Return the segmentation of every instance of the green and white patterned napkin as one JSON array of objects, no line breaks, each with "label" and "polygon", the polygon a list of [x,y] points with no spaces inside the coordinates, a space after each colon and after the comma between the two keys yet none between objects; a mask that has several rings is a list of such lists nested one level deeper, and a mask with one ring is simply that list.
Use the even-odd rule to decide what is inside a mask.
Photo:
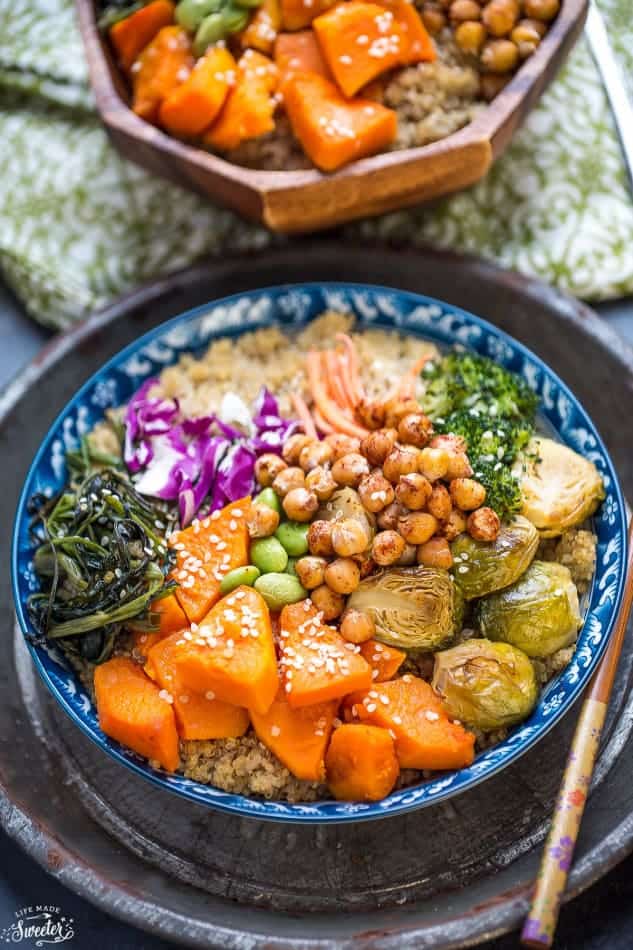
[{"label": "green and white patterned napkin", "polygon": [[[154,177],[119,157],[108,141],[96,115],[71,0],[0,0],[0,270],[36,320],[60,329],[138,283],[183,266],[208,253],[264,246],[277,238],[190,193]],[[618,141],[599,76],[583,41],[508,150],[483,182],[430,208],[421,207],[350,225],[342,230],[347,239],[393,237],[478,253],[586,298],[603,299],[633,292],[633,209]],[[633,23],[630,0],[600,0],[622,65],[633,81]]]}]

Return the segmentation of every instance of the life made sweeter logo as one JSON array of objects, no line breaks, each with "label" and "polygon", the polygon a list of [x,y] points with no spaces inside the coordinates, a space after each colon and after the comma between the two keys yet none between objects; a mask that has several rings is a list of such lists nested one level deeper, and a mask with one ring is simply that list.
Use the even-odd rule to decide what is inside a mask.
[{"label": "life made sweeter logo", "polygon": [[61,908],[54,906],[43,906],[38,905],[21,908],[15,912],[15,921],[0,931],[0,943],[11,944],[26,943],[31,946],[42,947],[51,944],[57,944],[72,940],[75,935],[73,918],[62,915]]}]

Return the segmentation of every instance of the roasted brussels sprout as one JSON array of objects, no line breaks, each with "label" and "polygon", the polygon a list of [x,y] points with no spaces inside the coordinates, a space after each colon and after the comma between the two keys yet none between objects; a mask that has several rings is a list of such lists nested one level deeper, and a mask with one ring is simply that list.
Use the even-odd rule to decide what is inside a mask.
[{"label": "roasted brussels sprout", "polygon": [[551,439],[537,436],[530,441],[523,456],[518,459],[512,471],[519,480],[523,502],[521,512],[536,526],[542,537],[553,537],[561,535],[565,530],[582,522],[592,514],[605,496],[602,479],[595,465],[568,447]]},{"label": "roasted brussels sprout", "polygon": [[516,516],[510,523],[502,525],[497,539],[492,542],[477,541],[467,534],[462,534],[455,539],[451,546],[454,563],[453,567],[455,579],[466,600],[482,597],[511,585],[524,573],[534,557],[539,543],[539,535],[533,524],[523,516]]},{"label": "roasted brussels sprout", "polygon": [[456,631],[460,629],[463,616],[463,600],[449,573],[443,569],[419,566],[407,568],[389,568],[364,579],[348,599],[348,607],[366,612],[373,618],[376,630],[376,639],[401,649],[419,651],[432,651],[450,643]]},{"label": "roasted brussels sprout", "polygon": [[330,499],[320,506],[315,519],[329,521],[347,519],[353,519],[358,521],[366,531],[368,539],[368,549],[371,545],[376,529],[376,522],[374,516],[364,508],[357,491],[350,487],[344,487],[334,492]]},{"label": "roasted brussels sprout", "polygon": [[521,578],[511,586],[484,599],[478,603],[476,611],[477,624],[483,636],[495,641],[502,641],[514,645],[531,657],[545,657],[573,643],[582,622],[579,607],[577,591],[568,568],[555,562],[534,561]]},{"label": "roasted brussels sprout", "polygon": [[432,685],[443,701],[450,716],[470,727],[486,732],[513,725],[525,719],[535,705],[538,695],[538,686],[532,663],[523,652],[510,644],[493,642],[487,639],[473,638],[454,647],[436,654]]}]

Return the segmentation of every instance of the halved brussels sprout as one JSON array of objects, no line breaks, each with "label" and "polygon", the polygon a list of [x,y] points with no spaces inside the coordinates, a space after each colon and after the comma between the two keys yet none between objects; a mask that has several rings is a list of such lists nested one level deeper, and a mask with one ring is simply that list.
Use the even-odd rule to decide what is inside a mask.
[{"label": "halved brussels sprout", "polygon": [[365,529],[368,537],[368,546],[370,547],[376,531],[376,521],[374,515],[365,509],[357,492],[352,487],[344,487],[334,492],[330,499],[322,504],[316,513],[316,519],[328,521],[332,520],[351,519],[359,521]]},{"label": "halved brussels sprout", "polygon": [[436,654],[432,685],[441,698],[450,716],[473,728],[486,732],[513,725],[525,719],[534,707],[538,696],[537,680],[531,661],[522,651],[506,643],[494,643],[487,639],[472,638],[454,647]]},{"label": "halved brussels sprout", "polygon": [[513,473],[519,481],[523,499],[522,512],[537,528],[543,537],[553,537],[561,535],[567,529],[581,523],[593,513],[605,496],[602,479],[595,465],[568,447],[551,439],[536,435],[529,443],[523,456],[518,459],[513,469]]},{"label": "halved brussels sprout", "polygon": [[465,533],[457,537],[451,546],[454,562],[453,570],[456,582],[467,600],[482,597],[509,586],[523,574],[535,556],[539,541],[539,535],[533,524],[523,516],[516,516],[510,523],[502,525],[497,539],[492,542],[476,541]]},{"label": "halved brussels sprout", "polygon": [[534,561],[521,578],[511,586],[484,599],[477,605],[476,616],[479,629],[484,636],[495,641],[502,641],[514,645],[531,657],[543,657],[548,656],[574,642],[582,622],[577,591],[568,568],[555,562]]},{"label": "halved brussels sprout", "polygon": [[365,578],[348,599],[348,607],[358,609],[370,614],[375,623],[377,640],[400,649],[420,651],[432,651],[448,644],[461,626],[463,614],[463,600],[450,575],[442,569],[421,567],[391,568]]}]

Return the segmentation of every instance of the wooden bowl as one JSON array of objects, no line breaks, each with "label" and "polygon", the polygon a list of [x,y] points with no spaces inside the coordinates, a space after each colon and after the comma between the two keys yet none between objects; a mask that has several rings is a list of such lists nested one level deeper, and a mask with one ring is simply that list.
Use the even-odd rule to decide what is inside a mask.
[{"label": "wooden bowl", "polygon": [[129,93],[106,40],[97,28],[94,0],[75,0],[98,110],[111,138],[121,153],[149,170],[200,193],[278,232],[307,232],[434,199],[466,187],[481,179],[506,146],[555,74],[581,32],[587,12],[588,0],[563,0],[561,11],[535,53],[521,67],[513,79],[471,124],[441,140],[425,146],[389,152],[357,161],[330,175],[314,169],[285,171],[257,170],[234,164],[197,146],[185,144],[136,116],[129,107]]}]

